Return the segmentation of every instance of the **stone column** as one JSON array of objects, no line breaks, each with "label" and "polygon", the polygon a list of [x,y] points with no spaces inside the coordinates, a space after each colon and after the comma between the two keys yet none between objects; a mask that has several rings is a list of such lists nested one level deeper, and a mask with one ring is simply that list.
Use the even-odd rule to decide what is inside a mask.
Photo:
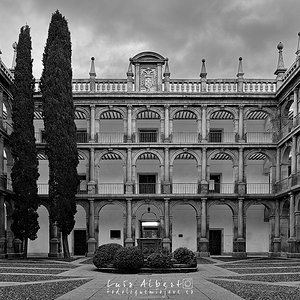
[{"label": "stone column", "polygon": [[5,258],[6,243],[5,230],[5,206],[4,208],[5,201],[4,196],[2,193],[0,196],[0,258]]},{"label": "stone column", "polygon": [[170,194],[171,192],[170,172],[170,168],[169,153],[169,148],[165,148],[164,151],[164,183],[163,181],[164,186],[163,190],[165,194]]},{"label": "stone column", "polygon": [[162,65],[163,64],[159,63],[157,65],[157,85],[158,91],[162,91]]},{"label": "stone column", "polygon": [[244,236],[244,200],[243,198],[239,198],[238,201],[238,230],[236,244],[235,248],[236,252],[233,253],[233,256],[238,257],[245,257],[247,256],[246,251],[246,242]]},{"label": "stone column", "polygon": [[202,142],[207,142],[207,114],[206,116],[207,112],[207,106],[202,106]]},{"label": "stone column", "polygon": [[204,148],[202,150],[202,166],[201,183],[201,193],[208,193],[208,189],[207,172],[207,150],[208,149]]},{"label": "stone column", "polygon": [[53,222],[49,217],[49,231],[50,245],[49,250],[48,257],[57,257],[59,256],[58,251],[58,246],[59,242],[58,237],[58,229],[56,223],[57,222]]},{"label": "stone column", "polygon": [[170,123],[169,116],[169,107],[170,107],[169,105],[165,105],[164,108],[165,108],[164,123],[165,123],[164,130],[164,140],[165,142],[169,142],[170,141],[169,136],[169,121]]},{"label": "stone column", "polygon": [[295,227],[295,198],[293,193],[289,193],[290,198],[289,219],[289,237],[288,242],[289,248],[287,256],[290,257],[294,257],[299,256],[295,253],[296,251],[296,246]]},{"label": "stone column", "polygon": [[173,139],[173,118],[170,118],[169,123],[169,137],[171,143]]},{"label": "stone column", "polygon": [[280,165],[280,148],[277,148],[276,157],[276,182],[280,181],[281,176]]},{"label": "stone column", "polygon": [[126,172],[126,193],[128,194],[132,194],[133,192],[132,172],[132,150],[133,149],[129,148],[127,150],[127,155]]},{"label": "stone column", "polygon": [[298,125],[297,123],[299,122],[297,122],[298,116],[298,89],[295,89],[293,95],[293,125],[294,127]]},{"label": "stone column", "polygon": [[133,106],[129,105],[127,107],[127,142],[132,142],[132,107]]},{"label": "stone column", "polygon": [[200,240],[199,245],[200,256],[209,256],[209,241],[207,237],[207,198],[201,198],[201,236]]},{"label": "stone column", "polygon": [[95,194],[96,192],[95,172],[95,152],[94,148],[90,148],[90,153],[89,176],[90,176],[88,184],[88,193],[91,194]]},{"label": "stone column", "polygon": [[95,142],[95,105],[90,105],[90,115],[91,113],[90,122],[90,142]]},{"label": "stone column", "polygon": [[203,119],[199,118],[197,120],[197,139],[198,143],[200,143],[202,139],[202,120]]},{"label": "stone column", "polygon": [[246,192],[246,186],[244,178],[244,161],[243,148],[239,148],[239,152],[238,169],[238,192],[240,195],[244,195]]},{"label": "stone column", "polygon": [[94,199],[88,199],[89,203],[89,238],[87,244],[88,242],[88,251],[87,255],[89,256],[93,256],[96,249],[96,242],[97,244],[95,237],[95,214],[94,203]]},{"label": "stone column", "polygon": [[1,86],[0,87],[0,127],[3,128],[3,105],[4,101],[3,90]]},{"label": "stone column", "polygon": [[130,198],[126,198],[127,210],[127,217],[126,224],[127,226],[126,231],[126,235],[125,246],[128,247],[134,246],[134,242],[132,238],[132,199]]},{"label": "stone column", "polygon": [[201,217],[200,215],[196,215],[196,227],[197,243],[197,251],[198,253],[196,254],[200,255],[200,248],[201,232]]},{"label": "stone column", "polygon": [[169,198],[164,198],[164,220],[165,236],[163,240],[163,247],[169,249],[167,250],[172,250],[170,249],[171,247],[170,232],[170,228],[169,211]]},{"label": "stone column", "polygon": [[239,142],[245,142],[244,135],[244,108],[243,106],[239,106],[239,115],[238,130],[239,138]]},{"label": "stone column", "polygon": [[297,169],[296,162],[297,162],[296,157],[296,137],[294,134],[292,137],[291,157],[291,175],[293,175],[297,173]]},{"label": "stone column", "polygon": [[132,142],[138,142],[138,139],[136,131],[136,118],[132,118]]},{"label": "stone column", "polygon": [[281,251],[280,247],[281,243],[280,234],[280,206],[279,199],[276,199],[275,206],[275,214],[274,219],[275,223],[274,226],[274,232],[273,247],[273,251],[272,256],[280,256],[280,251]]}]

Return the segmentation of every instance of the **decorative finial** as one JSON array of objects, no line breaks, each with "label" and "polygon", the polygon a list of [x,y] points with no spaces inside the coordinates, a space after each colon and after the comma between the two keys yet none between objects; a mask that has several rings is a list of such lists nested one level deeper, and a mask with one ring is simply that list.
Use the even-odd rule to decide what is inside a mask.
[{"label": "decorative finial", "polygon": [[13,57],[11,70],[14,70],[16,66],[16,62],[17,48],[17,42],[15,42],[12,44],[12,49],[13,47],[14,51]]},{"label": "decorative finial", "polygon": [[96,77],[95,68],[95,63],[94,65],[95,58],[93,57],[91,57],[91,63],[90,74],[89,72],[90,77],[94,77],[95,78]]},{"label": "decorative finial", "polygon": [[298,41],[296,55],[299,56],[300,56],[300,31],[298,34]]},{"label": "decorative finial", "polygon": [[130,60],[127,73],[127,78],[129,76],[133,76],[132,63],[132,57],[131,59],[130,57],[129,62]]},{"label": "decorative finial", "polygon": [[170,77],[170,72],[168,62],[168,58],[166,58],[165,61],[166,61],[164,74],[162,75],[165,77]]},{"label": "decorative finial", "polygon": [[283,52],[282,50],[284,47],[282,42],[280,42],[277,46],[278,52],[279,50],[279,54],[277,68],[274,74],[277,75],[284,74],[287,69],[284,67]]},{"label": "decorative finial", "polygon": [[239,57],[239,61],[238,70],[237,77],[243,77],[244,73],[243,70],[242,61],[242,57]]},{"label": "decorative finial", "polygon": [[207,75],[205,63],[205,59],[202,59],[202,63],[200,75],[201,78],[206,78]]}]

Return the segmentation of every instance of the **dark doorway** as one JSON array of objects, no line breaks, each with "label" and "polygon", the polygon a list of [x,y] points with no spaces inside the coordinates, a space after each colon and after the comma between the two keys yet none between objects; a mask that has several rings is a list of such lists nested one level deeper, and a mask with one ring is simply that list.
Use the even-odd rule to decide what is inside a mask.
[{"label": "dark doorway", "polygon": [[214,230],[209,230],[209,249],[210,255],[221,255],[221,248],[222,234],[222,230],[218,230],[212,229]]},{"label": "dark doorway", "polygon": [[85,255],[87,251],[86,233],[86,230],[74,230],[74,255]]},{"label": "dark doorway", "polygon": [[156,175],[154,174],[140,174],[139,177],[139,193],[142,194],[155,194],[156,192]]},{"label": "dark doorway", "polygon": [[209,189],[210,192],[219,193],[220,193],[221,174],[210,174],[210,178]]}]

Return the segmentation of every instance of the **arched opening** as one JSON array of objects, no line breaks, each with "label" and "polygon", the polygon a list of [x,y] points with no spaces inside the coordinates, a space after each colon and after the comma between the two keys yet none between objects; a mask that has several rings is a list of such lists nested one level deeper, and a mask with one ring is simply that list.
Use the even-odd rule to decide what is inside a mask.
[{"label": "arched opening", "polygon": [[274,176],[271,169],[272,167],[268,158],[264,153],[256,152],[248,156],[245,162],[246,162],[245,173],[247,185],[247,194],[268,194],[272,192],[272,185],[271,187],[272,180],[271,176]]},{"label": "arched opening", "polygon": [[161,192],[161,182],[163,178],[163,173],[162,175],[163,170],[159,160],[156,154],[150,152],[146,152],[139,155],[136,162],[136,166],[133,164],[133,182],[135,183],[136,193],[141,194],[156,194]]},{"label": "arched opening", "polygon": [[268,208],[261,204],[257,205],[252,205],[247,209],[246,216],[246,252],[252,254],[261,254],[269,252],[269,234],[270,236],[269,229],[270,228],[269,221],[269,217]]},{"label": "arched opening", "polygon": [[280,229],[281,247],[281,252],[288,252],[288,246],[289,228],[289,213],[290,207],[289,200],[286,200],[283,205],[280,217]]},{"label": "arched opening", "polygon": [[284,179],[290,176],[291,174],[291,148],[289,145],[284,151],[282,155],[281,164],[281,179]]},{"label": "arched opening", "polygon": [[176,112],[173,117],[173,123],[172,138],[172,142],[177,143],[197,143],[198,141],[197,117],[196,114],[190,111],[185,110],[181,110],[177,112]]},{"label": "arched opening", "polygon": [[76,109],[75,112],[75,122],[77,130],[76,131],[76,135],[77,143],[86,143],[89,141],[88,132],[88,127],[86,113],[80,110]]},{"label": "arched opening", "polygon": [[281,120],[281,127],[280,125],[282,137],[283,136],[284,136],[290,132],[292,128],[293,122],[294,111],[293,104],[293,100],[289,100],[284,107],[281,112],[281,117],[280,122]]},{"label": "arched opening", "polygon": [[69,236],[69,245],[72,245],[72,249],[71,252],[75,255],[85,255],[87,251],[87,234],[86,217],[86,213],[84,209],[81,205],[76,205],[76,209],[77,211],[74,217],[75,219],[75,224],[71,234]]},{"label": "arched opening", "polygon": [[210,206],[208,210],[209,228],[209,249],[210,255],[220,255],[224,254],[230,255],[233,251],[233,217],[231,209],[227,205],[221,204],[223,205],[214,205]]},{"label": "arched opening", "polygon": [[79,180],[79,185],[77,193],[84,194],[86,194],[88,190],[87,188],[87,184],[89,180],[88,175],[88,160],[84,153],[80,151],[78,151],[79,165],[78,163],[77,169]]},{"label": "arched opening", "polygon": [[261,110],[256,110],[248,113],[245,120],[245,130],[246,142],[251,143],[267,143],[272,142],[273,135],[272,128],[271,119],[268,113],[265,112]]},{"label": "arched opening", "polygon": [[180,247],[186,247],[193,251],[197,251],[197,226],[196,213],[194,208],[190,205],[185,204],[181,204],[175,206],[172,211],[172,247],[173,251]]},{"label": "arched opening", "polygon": [[124,179],[125,181],[124,172],[124,163],[121,157],[118,153],[110,152],[103,155],[100,160],[98,166],[98,194],[124,194]]},{"label": "arched opening", "polygon": [[209,142],[216,143],[222,143],[227,142],[231,143],[235,141],[234,115],[230,112],[225,110],[214,111],[210,116],[209,123]]},{"label": "arched opening", "polygon": [[224,152],[219,152],[214,154],[209,158],[208,163],[207,170],[209,182],[209,193],[220,193],[229,194],[234,193],[235,179],[237,171],[233,164],[232,157],[228,154]]},{"label": "arched opening", "polygon": [[99,123],[98,142],[103,143],[122,143],[124,140],[124,124],[123,115],[118,111],[113,110],[109,110],[104,112],[100,115]]},{"label": "arched opening", "polygon": [[141,143],[152,143],[161,142],[162,127],[163,125],[161,122],[160,116],[157,112],[150,110],[146,110],[139,112],[136,117],[137,136],[135,141]]},{"label": "arched opening", "polygon": [[38,209],[37,212],[39,216],[38,219],[39,224],[40,228],[37,233],[37,237],[34,241],[28,240],[28,255],[34,256],[39,255],[43,256],[47,256],[49,252],[49,215],[48,211],[45,207],[41,205]]},{"label": "arched opening", "polygon": [[172,193],[177,194],[196,194],[198,191],[199,176],[199,172],[196,159],[192,154],[185,152],[177,155],[174,160],[173,167],[171,165],[172,175]]},{"label": "arched opening", "polygon": [[99,215],[99,225],[98,232],[99,230],[98,240],[98,244],[101,245],[108,243],[115,243],[119,244],[123,246],[124,244],[124,230],[125,224],[124,211],[119,205],[115,204],[107,204],[100,210]]}]

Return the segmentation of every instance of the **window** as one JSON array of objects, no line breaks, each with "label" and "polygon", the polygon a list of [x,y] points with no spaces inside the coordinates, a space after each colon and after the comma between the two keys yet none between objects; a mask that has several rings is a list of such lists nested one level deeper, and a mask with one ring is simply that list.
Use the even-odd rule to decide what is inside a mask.
[{"label": "window", "polygon": [[222,142],[222,137],[223,133],[222,129],[210,129],[209,136],[209,142],[219,143]]},{"label": "window", "polygon": [[139,142],[144,143],[153,143],[157,142],[157,130],[155,129],[139,129]]},{"label": "window", "polygon": [[78,130],[77,129],[76,134],[77,143],[87,143],[88,141],[88,136],[86,130]]},{"label": "window", "polygon": [[144,174],[140,174],[138,178],[139,178],[139,194],[155,194],[156,192],[156,175],[154,174],[150,174],[146,175]]},{"label": "window", "polygon": [[121,231],[119,230],[110,230],[110,239],[121,239]]},{"label": "window", "polygon": [[220,193],[221,174],[210,174],[209,187],[209,191],[215,193]]}]

